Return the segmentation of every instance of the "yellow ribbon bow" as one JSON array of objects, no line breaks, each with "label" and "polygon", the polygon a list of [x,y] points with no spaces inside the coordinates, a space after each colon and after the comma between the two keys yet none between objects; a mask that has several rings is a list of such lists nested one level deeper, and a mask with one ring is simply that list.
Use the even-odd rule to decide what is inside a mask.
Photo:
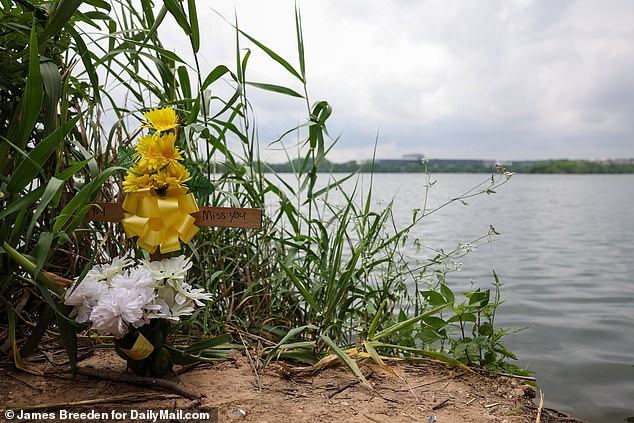
[{"label": "yellow ribbon bow", "polygon": [[137,246],[153,254],[159,246],[161,254],[180,250],[180,241],[188,243],[200,229],[194,224],[195,218],[190,214],[200,210],[192,193],[187,194],[186,188],[176,187],[168,189],[165,196],[158,195],[153,188],[144,188],[127,194],[122,205],[125,212],[122,222],[125,232],[128,237],[138,236]]}]

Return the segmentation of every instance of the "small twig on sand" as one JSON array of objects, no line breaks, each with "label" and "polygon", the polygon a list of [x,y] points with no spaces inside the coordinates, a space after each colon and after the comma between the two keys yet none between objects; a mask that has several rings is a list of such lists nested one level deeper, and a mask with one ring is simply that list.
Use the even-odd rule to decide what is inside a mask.
[{"label": "small twig on sand", "polygon": [[259,385],[261,385],[262,379],[259,373],[258,372],[258,367],[259,369],[261,363],[259,362],[259,358],[257,362],[253,359],[253,358],[249,352],[249,349],[243,337],[241,332],[238,332],[246,354],[252,369],[254,373]]},{"label": "small twig on sand", "polygon": [[199,399],[204,395],[187,389],[181,385],[175,382],[158,378],[144,377],[94,369],[85,367],[78,367],[76,374],[103,379],[112,381],[132,384],[154,388],[160,388],[169,390],[181,396],[192,400]]},{"label": "small twig on sand", "polygon": [[6,375],[7,376],[25,385],[34,390],[41,392],[43,392],[43,389],[37,387],[32,385],[29,383],[15,376],[10,372],[7,372]]},{"label": "small twig on sand", "polygon": [[537,412],[536,421],[536,423],[540,423],[541,419],[541,417],[544,405],[544,395],[542,391],[540,389],[540,400]]},{"label": "small twig on sand", "polygon": [[367,414],[363,414],[364,416],[365,417],[370,420],[370,421],[379,423],[383,423],[383,420],[379,420],[375,418],[370,416]]},{"label": "small twig on sand", "polygon": [[451,398],[447,398],[441,402],[440,403],[433,406],[432,409],[433,410],[437,410],[445,406],[446,406],[450,399]]},{"label": "small twig on sand", "polygon": [[[332,393],[328,395],[328,398],[332,398],[336,395],[357,384],[361,381],[357,379],[347,384],[342,386]],[[367,380],[374,373],[375,372],[371,371],[363,375]]]},{"label": "small twig on sand", "polygon": [[[561,411],[551,408],[547,407],[543,407],[543,414],[547,415],[558,421],[566,422],[581,423],[587,423],[587,421],[581,420],[571,416]],[[530,404],[525,407],[535,410],[537,410],[540,408],[534,405]]]},{"label": "small twig on sand", "polygon": [[125,395],[94,399],[84,400],[72,402],[42,404],[29,406],[11,407],[14,409],[19,409],[23,411],[51,410],[64,408],[68,408],[76,406],[83,406],[101,404],[118,404],[124,402],[142,402],[150,400],[176,398],[180,397],[179,396],[171,394],[156,395],[155,393],[135,393]]},{"label": "small twig on sand", "polygon": [[538,380],[535,377],[518,375],[515,375],[507,373],[493,373],[496,375],[523,380],[534,381]]}]

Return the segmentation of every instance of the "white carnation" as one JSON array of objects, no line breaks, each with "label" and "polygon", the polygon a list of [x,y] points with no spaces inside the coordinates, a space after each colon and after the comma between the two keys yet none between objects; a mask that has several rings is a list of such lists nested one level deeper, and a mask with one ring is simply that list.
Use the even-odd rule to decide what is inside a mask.
[{"label": "white carnation", "polygon": [[116,338],[120,338],[128,333],[128,324],[138,327],[144,325],[149,317],[144,315],[144,310],[147,304],[151,302],[154,298],[154,291],[151,287],[127,288],[120,287],[116,288],[112,288],[100,298],[98,304],[94,307],[90,316],[93,325],[93,329],[98,333],[103,335],[112,334]]},{"label": "white carnation", "polygon": [[102,294],[106,292],[108,288],[105,283],[96,279],[87,276],[66,291],[65,296],[64,303],[73,307],[69,317],[75,317],[76,321],[83,324],[89,320],[92,309],[97,303]]},{"label": "white carnation", "polygon": [[116,288],[148,288],[146,287],[154,288],[155,284],[155,280],[151,272],[144,268],[138,267],[117,275],[112,278],[111,287]]}]

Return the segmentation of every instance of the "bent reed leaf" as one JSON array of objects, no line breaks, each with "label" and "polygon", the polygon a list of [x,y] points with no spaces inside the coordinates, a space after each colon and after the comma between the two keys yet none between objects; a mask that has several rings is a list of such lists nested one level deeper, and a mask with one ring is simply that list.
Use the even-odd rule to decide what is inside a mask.
[{"label": "bent reed leaf", "polygon": [[286,87],[272,84],[252,82],[247,81],[246,84],[252,86],[265,90],[282,94],[288,95],[294,97],[300,98],[304,98],[302,95],[291,89]]},{"label": "bent reed leaf", "polygon": [[372,392],[374,390],[371,384],[367,380],[363,374],[355,361],[344,351],[337,346],[327,335],[321,334],[320,339],[325,342],[334,354],[348,367],[359,380],[362,386],[363,386]]}]

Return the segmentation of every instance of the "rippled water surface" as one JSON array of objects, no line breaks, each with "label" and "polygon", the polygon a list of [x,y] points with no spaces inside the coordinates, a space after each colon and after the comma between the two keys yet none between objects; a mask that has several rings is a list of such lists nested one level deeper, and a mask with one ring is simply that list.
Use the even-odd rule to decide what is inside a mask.
[{"label": "rippled water surface", "polygon": [[[537,377],[539,386],[545,393],[546,405],[593,422],[623,422],[634,413],[634,175],[527,175],[517,174],[494,195],[485,195],[467,200],[468,206],[454,203],[425,218],[411,233],[430,247],[452,249],[459,243],[469,242],[487,234],[490,224],[500,233],[492,244],[484,244],[462,259],[462,271],[451,273],[449,282],[455,288],[468,287],[473,279],[483,288],[491,287],[493,269],[505,284],[502,289],[503,304],[498,311],[496,322],[507,328],[528,328],[522,332],[505,338],[505,345],[519,357],[519,366],[528,368]],[[374,201],[386,203],[393,198],[396,220],[404,225],[411,221],[412,209],[423,207],[425,195],[425,174],[378,174],[372,179]],[[427,208],[441,204],[486,180],[486,174],[438,174],[431,177],[436,181],[429,193]],[[366,191],[370,185],[370,175],[363,175],[361,185]],[[319,182],[326,183],[323,174]]]},{"label": "rippled water surface", "polygon": [[[505,344],[521,358],[518,364],[533,372],[545,394],[547,405],[594,422],[622,422],[634,412],[634,175],[525,175],[517,174],[495,194],[470,199],[468,207],[455,203],[428,217],[414,232],[425,244],[434,247],[452,248],[459,242],[468,242],[486,233],[491,224],[500,234],[491,245],[483,245],[462,260],[462,271],[451,274],[451,283],[467,286],[471,279],[476,279],[481,286],[488,286],[493,268],[505,283],[501,294],[506,301],[500,308],[497,321],[506,327],[527,327],[526,331],[507,337]],[[377,198],[389,199],[395,195],[395,209],[402,222],[407,222],[412,210],[423,206],[425,176],[416,174],[379,174],[374,177],[373,189]],[[487,175],[465,174],[433,174],[436,183],[430,191],[428,205],[440,204],[481,182]]]}]

